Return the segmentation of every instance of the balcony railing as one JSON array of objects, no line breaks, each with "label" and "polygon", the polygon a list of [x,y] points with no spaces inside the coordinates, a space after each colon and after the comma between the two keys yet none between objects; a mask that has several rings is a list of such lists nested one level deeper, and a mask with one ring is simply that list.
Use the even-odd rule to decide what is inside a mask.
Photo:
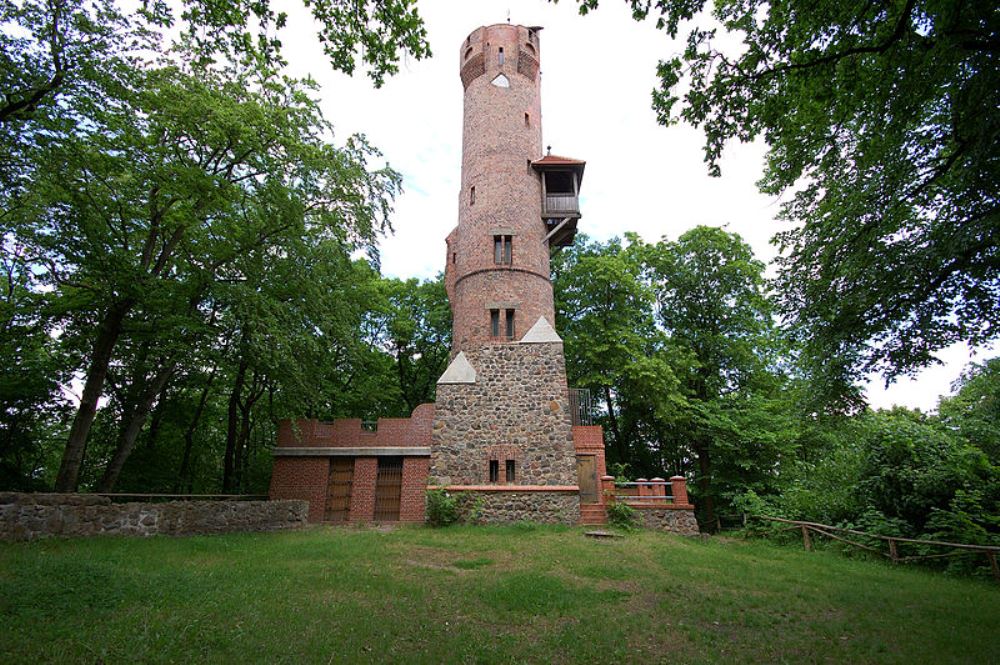
[{"label": "balcony railing", "polygon": [[593,420],[593,407],[589,389],[571,389],[569,391],[570,413],[571,413],[572,425],[591,425]]},{"label": "balcony railing", "polygon": [[579,200],[577,195],[573,194],[559,194],[547,193],[545,197],[545,204],[543,214],[545,216],[574,215],[579,214]]}]

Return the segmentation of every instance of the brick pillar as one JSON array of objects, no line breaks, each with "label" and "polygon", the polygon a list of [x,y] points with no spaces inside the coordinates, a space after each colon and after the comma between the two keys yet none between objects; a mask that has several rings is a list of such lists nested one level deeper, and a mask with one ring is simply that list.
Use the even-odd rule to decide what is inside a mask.
[{"label": "brick pillar", "polygon": [[375,489],[377,474],[377,457],[358,457],[355,461],[349,521],[354,522],[365,522],[373,520],[375,504]]},{"label": "brick pillar", "polygon": [[660,484],[653,484],[651,487],[651,495],[659,497],[664,497],[664,499],[652,502],[658,505],[662,503],[666,504],[666,488],[664,479],[659,477],[654,477],[650,482],[657,483],[662,483]]},{"label": "brick pillar", "polygon": [[427,482],[429,466],[429,457],[404,457],[403,462],[400,510],[400,522],[423,522],[425,517],[425,494],[427,487]]},{"label": "brick pillar", "polygon": [[673,501],[675,505],[690,505],[689,502],[686,486],[686,479],[682,476],[674,476],[670,478],[672,489]]},{"label": "brick pillar", "polygon": [[608,475],[604,475],[601,479],[602,493],[601,491],[602,502],[607,504],[614,503],[615,480],[613,476]]},{"label": "brick pillar", "polygon": [[[647,479],[643,478],[639,478],[635,481],[638,483],[637,488],[637,497],[644,497],[650,495],[650,488],[647,484]],[[639,502],[643,505],[645,505],[645,502]]]}]

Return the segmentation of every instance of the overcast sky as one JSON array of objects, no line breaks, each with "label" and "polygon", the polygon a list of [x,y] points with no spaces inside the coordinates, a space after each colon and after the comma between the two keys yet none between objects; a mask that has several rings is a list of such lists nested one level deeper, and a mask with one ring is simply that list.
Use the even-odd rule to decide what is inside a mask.
[{"label": "overcast sky", "polygon": [[[311,19],[297,3],[282,37],[293,74],[310,74],[319,83],[323,109],[342,139],[355,132],[364,133],[404,177],[404,194],[395,202],[394,234],[381,242],[382,272],[389,276],[430,278],[444,269],[445,237],[457,222],[461,154],[462,86],[459,77],[459,49],[466,36],[478,26],[506,22],[541,27],[542,115],[543,142],[555,153],[588,161],[581,196],[581,231],[600,241],[633,230],[652,243],[662,237],[674,239],[697,224],[720,226],[740,234],[764,262],[777,254],[769,239],[781,226],[775,219],[781,199],[760,194],[755,185],[763,170],[763,144],[731,144],[724,155],[721,178],[709,178],[703,159],[701,132],[686,125],[659,127],[650,106],[657,62],[682,50],[649,22],[635,23],[622,3],[606,0],[599,10],[581,18],[571,0],[554,5],[538,0],[481,1],[420,0],[418,5],[427,27],[433,58],[403,61],[400,72],[377,91],[363,74],[351,78],[331,71],[319,46]],[[884,389],[877,377],[866,390],[871,404],[879,408],[898,404],[930,410],[971,358],[965,345],[957,345],[940,354],[944,363]],[[981,363],[989,354],[973,357]]]}]

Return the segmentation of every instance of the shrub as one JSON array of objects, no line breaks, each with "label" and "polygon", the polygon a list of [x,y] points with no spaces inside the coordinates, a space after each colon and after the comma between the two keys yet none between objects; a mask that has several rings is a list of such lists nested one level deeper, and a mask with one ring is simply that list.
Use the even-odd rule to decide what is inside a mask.
[{"label": "shrub", "polygon": [[613,526],[624,529],[630,530],[636,528],[638,524],[638,515],[637,511],[627,504],[620,502],[616,502],[608,505],[606,511],[609,523]]},{"label": "shrub", "polygon": [[426,518],[429,525],[438,527],[451,525],[459,520],[459,504],[458,497],[450,495],[445,489],[429,489],[426,493]]}]

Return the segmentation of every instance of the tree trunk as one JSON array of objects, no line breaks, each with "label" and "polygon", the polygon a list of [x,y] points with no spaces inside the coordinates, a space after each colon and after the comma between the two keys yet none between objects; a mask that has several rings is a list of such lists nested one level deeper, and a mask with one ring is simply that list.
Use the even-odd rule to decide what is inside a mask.
[{"label": "tree trunk", "polygon": [[233,490],[236,448],[238,444],[240,418],[239,414],[240,398],[244,386],[248,362],[241,356],[234,385],[229,398],[228,409],[226,445],[224,457],[224,471],[222,487],[224,493],[229,493]]},{"label": "tree trunk", "polygon": [[197,406],[191,421],[185,431],[184,438],[185,444],[181,464],[174,487],[175,493],[183,489],[188,493],[192,492],[191,465],[191,458],[193,447],[193,437],[206,405],[216,373],[216,368],[213,368],[203,389]]},{"label": "tree trunk", "polygon": [[614,441],[613,449],[618,457],[617,462],[622,463],[626,462],[626,452],[624,443],[615,411],[610,386],[603,386],[606,403],[608,411],[609,423]]},{"label": "tree trunk", "polygon": [[71,427],[55,484],[55,490],[59,492],[73,492],[77,490],[89,432],[95,418],[99,399],[103,391],[113,350],[122,330],[124,320],[136,301],[128,299],[113,304],[105,313],[99,325],[90,358],[90,362],[80,403]]},{"label": "tree trunk", "polygon": [[717,526],[714,505],[714,498],[711,493],[711,459],[708,444],[701,443],[694,446],[698,459],[699,472],[698,479],[699,496],[698,500],[704,520],[703,527],[706,531],[714,532]]},{"label": "tree trunk", "polygon": [[123,415],[123,420],[117,441],[116,450],[106,469],[98,486],[98,492],[111,492],[115,485],[122,469],[133,449],[137,438],[157,397],[164,388],[175,370],[177,363],[170,360],[155,376],[142,393],[133,409]]}]

